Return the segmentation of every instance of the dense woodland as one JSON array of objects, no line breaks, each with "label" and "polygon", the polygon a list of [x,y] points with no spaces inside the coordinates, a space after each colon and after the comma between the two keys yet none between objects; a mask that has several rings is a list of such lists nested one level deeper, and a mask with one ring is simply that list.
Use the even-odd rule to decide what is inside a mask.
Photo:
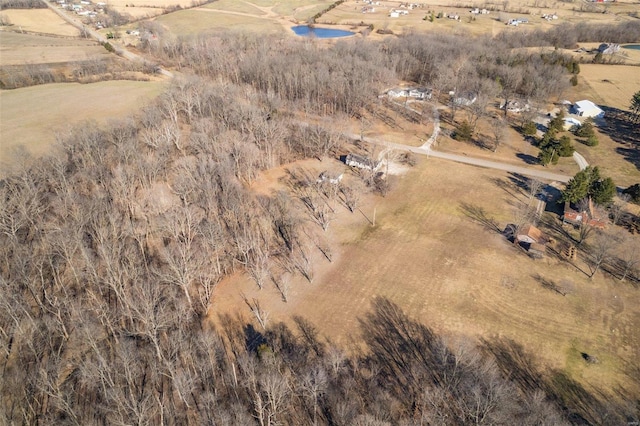
[{"label": "dense woodland", "polygon": [[439,90],[475,91],[486,98],[524,96],[541,100],[562,90],[569,77],[564,56],[512,52],[506,43],[441,35],[411,35],[383,42],[351,41],[328,47],[311,42],[241,36],[216,36],[168,43],[150,50],[187,73],[137,116],[101,127],[89,122],[60,137],[58,152],[42,161],[26,161],[0,182],[0,418],[2,424],[229,424],[248,425],[526,424],[553,425],[568,423],[619,424],[638,418],[637,401],[619,389],[624,405],[589,392],[561,373],[544,374],[515,343],[503,341],[473,343],[446,341],[387,300],[376,300],[369,315],[361,319],[361,344],[348,352],[318,334],[304,318],[295,318],[295,327],[270,323],[256,300],[246,302],[254,321],[240,317],[221,317],[216,328],[206,316],[217,315],[210,302],[217,283],[230,272],[245,271],[259,287],[274,282],[286,300],[287,279],[295,273],[313,281],[312,258],[320,253],[330,260],[331,250],[321,236],[328,223],[327,197],[336,197],[353,210],[358,192],[344,186],[334,191],[301,174],[291,177],[291,190],[267,196],[254,194],[250,186],[260,171],[300,159],[326,156],[346,142],[329,127],[303,123],[297,113],[357,116],[377,102],[377,94],[400,78],[433,85]]}]

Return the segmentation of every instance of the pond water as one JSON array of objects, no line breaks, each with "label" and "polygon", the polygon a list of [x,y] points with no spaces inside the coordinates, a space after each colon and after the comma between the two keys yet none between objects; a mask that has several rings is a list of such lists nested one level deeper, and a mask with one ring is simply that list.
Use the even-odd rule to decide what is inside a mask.
[{"label": "pond water", "polygon": [[630,45],[626,45],[622,46],[623,48],[628,49],[636,50],[640,50],[640,44],[634,44]]},{"label": "pond water", "polygon": [[315,27],[311,27],[307,25],[293,26],[292,29],[296,35],[301,36],[309,37],[326,38],[334,38],[345,37],[350,36],[355,34],[354,32],[343,30]]}]

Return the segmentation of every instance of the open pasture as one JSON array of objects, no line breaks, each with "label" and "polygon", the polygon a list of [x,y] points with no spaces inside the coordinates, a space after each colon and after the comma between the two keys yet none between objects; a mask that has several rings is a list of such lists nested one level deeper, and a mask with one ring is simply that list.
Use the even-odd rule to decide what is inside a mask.
[{"label": "open pasture", "polygon": [[161,82],[110,81],[88,84],[66,83],[42,85],[12,90],[0,91],[0,160],[8,160],[12,151],[21,146],[30,153],[37,156],[47,153],[56,139],[56,132],[62,132],[87,120],[93,120],[98,123],[104,123],[110,119],[126,117],[136,111],[151,98],[157,96],[165,85]]},{"label": "open pasture", "polygon": [[223,13],[212,9],[208,9],[200,8],[180,11],[158,17],[155,21],[163,25],[171,34],[186,36],[200,34],[222,30],[267,32],[274,33],[282,31],[282,27],[276,20],[264,19],[243,15]]},{"label": "open pasture", "polygon": [[59,16],[49,9],[9,9],[0,11],[0,13],[8,19],[12,26],[9,28],[19,31],[23,31],[59,35],[61,36],[74,37],[80,36],[78,29],[67,23]]},{"label": "open pasture", "polygon": [[[374,296],[387,296],[416,318],[453,339],[508,338],[518,343],[548,366],[565,370],[579,382],[595,384],[611,389],[618,383],[637,387],[626,375],[625,364],[640,356],[639,318],[636,309],[640,295],[632,285],[618,282],[599,272],[592,281],[580,269],[587,267],[581,263],[576,267],[551,257],[534,261],[497,233],[513,218],[513,198],[524,196],[512,182],[518,178],[504,173],[423,158],[416,169],[396,178],[392,192],[385,198],[369,197],[354,214],[339,206],[339,216],[323,236],[332,241],[333,263],[319,257],[313,283],[297,279],[292,281],[288,302],[283,302],[275,287],[258,290],[253,282],[244,277],[232,277],[219,284],[211,313],[236,312],[243,304],[241,295],[258,299],[272,321],[289,321],[293,315],[301,315],[310,320],[323,335],[340,344],[358,343],[359,319],[368,311]],[[586,365],[580,352],[595,354],[602,362],[597,365]],[[564,296],[548,288],[549,281],[572,290]],[[376,211],[375,226],[370,225]]]},{"label": "open pasture", "polygon": [[13,65],[62,63],[86,60],[90,58],[103,58],[109,53],[94,41],[85,39],[61,38],[42,35],[26,34],[4,31],[0,31],[0,66]]}]

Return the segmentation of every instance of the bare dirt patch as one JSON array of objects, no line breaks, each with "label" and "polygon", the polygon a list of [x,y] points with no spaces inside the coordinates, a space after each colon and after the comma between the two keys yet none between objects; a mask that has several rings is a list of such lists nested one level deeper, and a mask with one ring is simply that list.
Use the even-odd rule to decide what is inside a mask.
[{"label": "bare dirt patch", "polygon": [[67,23],[59,16],[49,9],[10,9],[1,11],[2,14],[7,17],[12,25],[11,29],[19,31],[25,31],[50,34],[73,37],[79,36],[78,29]]},{"label": "bare dirt patch", "polygon": [[0,91],[0,158],[3,162],[8,159],[12,151],[21,146],[34,155],[41,155],[49,151],[56,138],[56,132],[63,131],[86,120],[94,120],[99,123],[103,123],[112,118],[121,118],[133,113],[149,99],[159,94],[165,84],[160,82],[110,81],[83,85],[74,83],[50,84],[19,89]]},{"label": "bare dirt patch", "polygon": [[[417,169],[394,179],[395,188],[386,198],[372,197],[355,213],[342,212],[326,233],[338,255],[333,263],[319,261],[313,284],[299,280],[294,283],[289,303],[282,302],[274,288],[259,290],[243,277],[232,277],[219,286],[211,312],[216,313],[244,310],[240,294],[258,298],[273,320],[289,321],[292,315],[303,315],[312,321],[327,338],[348,345],[358,332],[358,320],[370,307],[371,300],[376,296],[385,296],[399,304],[412,315],[443,333],[456,336],[485,337],[506,337],[520,343],[551,367],[568,368],[577,380],[612,387],[619,383],[629,384],[624,371],[624,364],[640,354],[640,340],[635,330],[639,320],[634,307],[640,300],[637,290],[598,274],[593,281],[570,265],[549,258],[534,261],[515,248],[495,231],[510,221],[513,196],[503,183],[510,180],[508,174],[432,160],[422,160]],[[564,297],[540,284],[539,275],[553,281],[570,280],[575,290]],[[575,351],[593,353],[606,361],[587,368],[579,364]],[[483,212],[489,221],[479,222],[468,214],[469,209]],[[376,211],[376,227],[370,225]]]}]

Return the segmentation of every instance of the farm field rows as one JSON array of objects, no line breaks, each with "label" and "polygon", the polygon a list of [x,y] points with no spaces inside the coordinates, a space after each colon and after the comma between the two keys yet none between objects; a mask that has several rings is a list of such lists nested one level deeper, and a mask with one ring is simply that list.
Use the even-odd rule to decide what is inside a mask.
[{"label": "farm field rows", "polygon": [[22,146],[30,153],[37,156],[47,153],[56,139],[56,132],[62,132],[87,120],[103,123],[112,118],[123,118],[139,109],[145,102],[159,94],[165,85],[163,82],[109,81],[89,84],[65,83],[43,85],[11,90],[0,91],[0,160],[8,160],[12,150]]}]

